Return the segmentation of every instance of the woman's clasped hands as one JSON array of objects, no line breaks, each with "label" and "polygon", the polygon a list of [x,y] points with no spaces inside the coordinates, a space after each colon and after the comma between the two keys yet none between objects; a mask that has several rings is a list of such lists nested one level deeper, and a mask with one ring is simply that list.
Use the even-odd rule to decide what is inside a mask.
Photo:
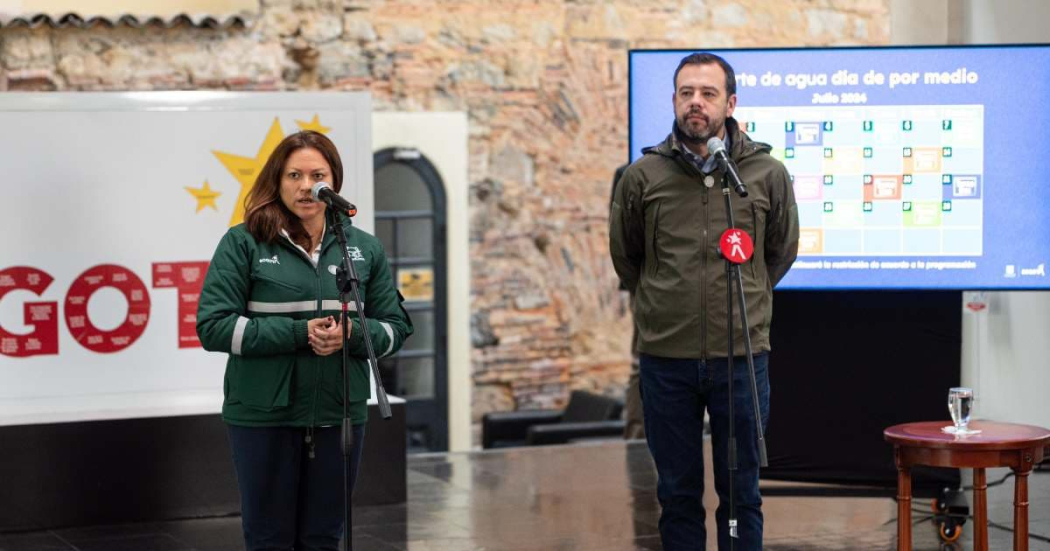
[{"label": "woman's clasped hands", "polygon": [[316,318],[308,321],[308,342],[315,354],[322,356],[326,356],[334,353],[340,350],[343,345],[342,327],[338,320],[332,316],[322,318]]}]

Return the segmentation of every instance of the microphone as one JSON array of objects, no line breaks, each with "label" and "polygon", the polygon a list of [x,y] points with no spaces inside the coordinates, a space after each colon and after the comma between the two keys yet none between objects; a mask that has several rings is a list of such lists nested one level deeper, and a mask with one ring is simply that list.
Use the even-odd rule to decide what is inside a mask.
[{"label": "microphone", "polygon": [[324,202],[331,208],[333,208],[351,217],[355,216],[357,212],[356,206],[351,203],[337,193],[326,182],[317,182],[312,187],[311,194],[314,201]]},{"label": "microphone", "polygon": [[731,178],[734,191],[741,197],[747,197],[748,193],[746,186],[740,179],[732,162],[729,158],[724,144],[722,140],[716,136],[709,138],[707,144],[708,152],[715,157],[726,173]]}]

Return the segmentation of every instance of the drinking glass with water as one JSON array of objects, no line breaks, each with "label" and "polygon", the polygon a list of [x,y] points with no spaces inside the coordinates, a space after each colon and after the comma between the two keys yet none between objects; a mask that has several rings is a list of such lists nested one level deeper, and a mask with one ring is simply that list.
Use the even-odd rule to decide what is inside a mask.
[{"label": "drinking glass with water", "polygon": [[954,387],[949,389],[948,400],[948,408],[954,425],[941,428],[944,432],[959,435],[977,434],[981,430],[969,429],[968,424],[970,420],[974,398],[973,389],[964,387]]}]

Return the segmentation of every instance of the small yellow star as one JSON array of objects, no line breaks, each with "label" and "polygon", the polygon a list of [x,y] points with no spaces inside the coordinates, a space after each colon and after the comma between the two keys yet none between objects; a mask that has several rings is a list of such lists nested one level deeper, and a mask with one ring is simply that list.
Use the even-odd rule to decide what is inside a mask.
[{"label": "small yellow star", "polygon": [[218,210],[215,200],[221,193],[211,189],[208,181],[205,181],[201,188],[192,188],[186,185],[185,188],[197,201],[197,205],[196,212],[199,213],[204,207],[209,206],[214,210],[218,211]]},{"label": "small yellow star", "polygon": [[295,121],[301,130],[313,130],[323,134],[327,134],[331,128],[329,127],[322,126],[319,121],[319,117],[316,113],[310,122],[306,122],[298,120]]}]

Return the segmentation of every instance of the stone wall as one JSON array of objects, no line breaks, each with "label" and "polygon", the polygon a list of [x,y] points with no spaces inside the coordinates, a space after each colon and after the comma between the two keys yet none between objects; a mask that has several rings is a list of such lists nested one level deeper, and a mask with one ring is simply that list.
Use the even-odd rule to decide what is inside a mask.
[{"label": "stone wall", "polygon": [[571,389],[586,388],[611,394],[622,393],[628,372],[630,321],[608,257],[606,221],[612,171],[627,158],[627,50],[631,48],[706,48],[881,44],[889,42],[889,0],[685,0],[657,2],[650,0],[429,0],[401,1],[261,0],[259,18],[245,28],[213,29],[177,27],[0,28],[0,90],[153,90],[176,89],[276,90],[371,90],[377,110],[428,111],[467,111],[470,122],[471,239],[474,418],[492,410],[561,406]]}]

